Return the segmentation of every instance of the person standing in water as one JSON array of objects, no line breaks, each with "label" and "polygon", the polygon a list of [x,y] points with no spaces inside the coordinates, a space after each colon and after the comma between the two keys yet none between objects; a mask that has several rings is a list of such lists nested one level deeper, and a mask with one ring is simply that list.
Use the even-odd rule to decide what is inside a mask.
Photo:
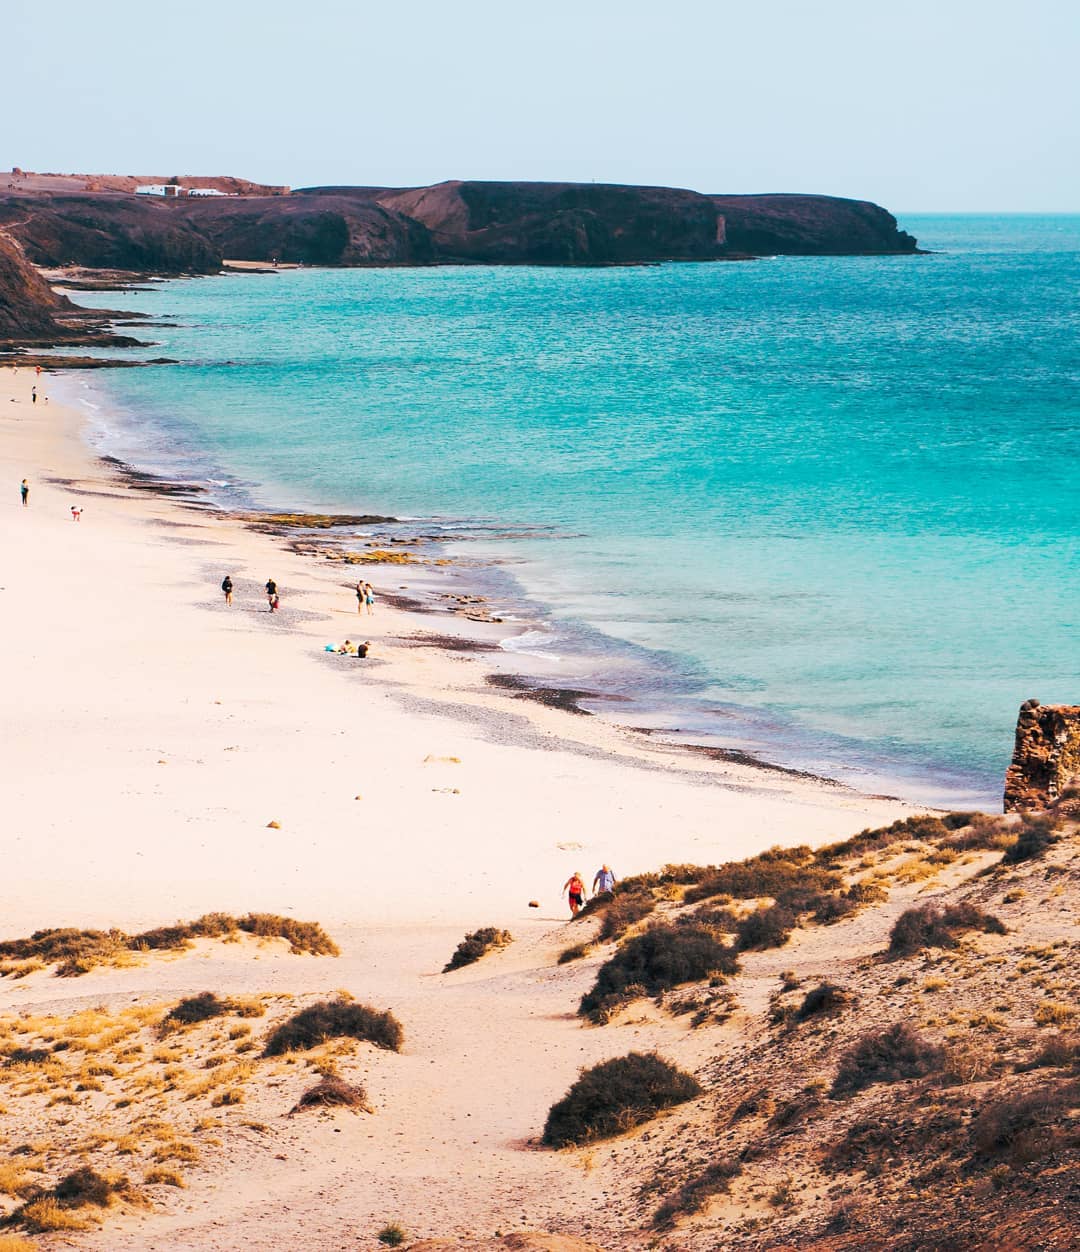
[{"label": "person standing in water", "polygon": [[29,494],[30,490],[28,481],[25,477],[21,482],[20,489],[21,502],[24,507],[28,507]]},{"label": "person standing in water", "polygon": [[576,916],[584,903],[585,893],[585,885],[579,874],[576,870],[564,885],[563,891],[567,893],[569,905],[572,916]]},{"label": "person standing in water", "polygon": [[227,573],[221,584],[221,590],[223,591],[226,605],[231,607],[233,596],[233,584],[230,576]]},{"label": "person standing in water", "polygon": [[594,895],[602,893],[609,893],[613,891],[617,879],[610,867],[605,862],[594,877],[592,889]]}]

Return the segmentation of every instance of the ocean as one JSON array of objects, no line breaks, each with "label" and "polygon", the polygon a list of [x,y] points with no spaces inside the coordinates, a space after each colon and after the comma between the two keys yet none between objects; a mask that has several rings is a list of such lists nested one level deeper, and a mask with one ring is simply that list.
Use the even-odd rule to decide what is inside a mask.
[{"label": "ocean", "polygon": [[310,270],[153,283],[149,293],[78,295],[83,303],[150,313],[151,356],[177,357],[180,365],[84,374],[78,383],[100,449],[147,469],[200,476],[226,501],[405,517],[402,533],[436,534],[498,611],[521,623],[516,662],[620,698],[593,708],[676,737],[752,751],[771,761],[929,803],[997,807],[1020,701],[1080,701],[1080,515],[1077,508],[1080,353],[1080,216],[904,216],[899,223],[933,253],[922,257],[802,258],[598,269],[480,268]]}]

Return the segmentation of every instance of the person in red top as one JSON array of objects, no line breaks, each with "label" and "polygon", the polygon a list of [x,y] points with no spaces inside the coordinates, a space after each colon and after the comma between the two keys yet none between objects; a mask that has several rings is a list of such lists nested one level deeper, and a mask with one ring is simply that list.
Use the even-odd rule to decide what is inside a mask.
[{"label": "person in red top", "polygon": [[564,885],[563,891],[568,893],[569,906],[572,916],[576,916],[584,903],[585,893],[585,885],[579,874],[576,870]]}]

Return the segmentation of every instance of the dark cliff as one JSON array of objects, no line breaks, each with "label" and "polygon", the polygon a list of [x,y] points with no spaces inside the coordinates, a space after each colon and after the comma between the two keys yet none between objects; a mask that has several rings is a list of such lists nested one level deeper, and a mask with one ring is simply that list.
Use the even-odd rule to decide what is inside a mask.
[{"label": "dark cliff", "polygon": [[216,253],[226,258],[267,261],[273,260],[325,266],[404,265],[429,264],[436,258],[428,229],[421,223],[374,202],[351,197],[292,195],[272,198],[184,199],[172,207],[175,214],[212,243]]},{"label": "dark cliff", "polygon": [[872,203],[817,195],[771,194],[767,195],[712,195],[710,199],[724,220],[727,250],[754,255],[831,255],[910,254],[916,250],[917,242],[911,235],[898,230],[895,218],[884,209]]},{"label": "dark cliff", "polygon": [[27,341],[54,340],[63,333],[56,318],[57,314],[72,307],[67,299],[54,293],[16,244],[0,232],[0,341]]},{"label": "dark cliff", "polygon": [[221,258],[208,239],[172,211],[173,206],[161,200],[118,194],[45,194],[36,195],[0,196],[0,223],[22,246],[33,263],[48,267],[78,265],[91,268],[174,274],[211,272],[220,268]]},{"label": "dark cliff", "polygon": [[421,189],[376,193],[379,202],[423,223],[431,232],[442,259],[495,263],[525,263],[559,265],[629,263],[647,261],[712,259],[719,255],[717,214],[709,198],[692,191],[664,188],[584,184],[452,181]]}]

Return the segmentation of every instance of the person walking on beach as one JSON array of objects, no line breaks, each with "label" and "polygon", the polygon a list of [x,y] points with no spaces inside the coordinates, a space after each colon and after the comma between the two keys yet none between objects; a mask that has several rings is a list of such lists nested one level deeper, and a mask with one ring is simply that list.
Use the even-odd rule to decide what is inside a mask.
[{"label": "person walking on beach", "polygon": [[29,496],[30,490],[28,481],[25,477],[21,482],[20,489],[21,502],[24,507],[28,507]]},{"label": "person walking on beach", "polygon": [[364,601],[368,615],[373,615],[373,607],[375,600],[375,596],[373,586],[368,582],[364,582]]},{"label": "person walking on beach", "polygon": [[613,891],[617,879],[610,867],[605,862],[595,875],[592,888],[594,896],[603,893],[609,893]]},{"label": "person walking on beach", "polygon": [[37,401],[37,390],[35,385],[31,390],[32,402],[35,405]]},{"label": "person walking on beach", "polygon": [[585,893],[585,887],[578,871],[575,871],[564,885],[563,891],[567,893],[571,915],[576,916],[584,903]]},{"label": "person walking on beach", "polygon": [[223,591],[226,605],[231,607],[233,598],[233,584],[230,576],[227,574],[224,578],[221,584],[221,590]]},{"label": "person walking on beach", "polygon": [[278,604],[278,594],[276,581],[270,578],[265,585],[265,589],[268,600],[269,608],[270,613],[276,611]]},{"label": "person walking on beach", "polygon": [[80,523],[81,519],[82,508],[75,506],[71,506],[70,513],[71,511],[72,520]]},{"label": "person walking on beach", "polygon": [[357,600],[357,612],[362,614],[365,602],[365,584],[361,581],[356,584],[355,592]]}]

